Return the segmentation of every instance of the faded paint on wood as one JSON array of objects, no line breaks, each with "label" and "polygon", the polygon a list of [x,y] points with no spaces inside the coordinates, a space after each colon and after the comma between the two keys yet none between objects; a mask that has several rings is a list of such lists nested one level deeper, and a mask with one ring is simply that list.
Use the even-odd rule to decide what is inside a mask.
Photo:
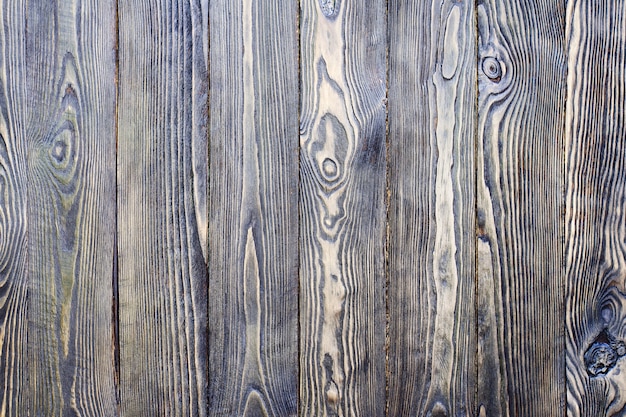
[{"label": "faded paint on wood", "polygon": [[487,0],[477,4],[478,43],[477,215],[478,311],[479,350],[477,359],[479,388],[477,402],[481,416],[503,415],[520,416],[558,415],[564,403],[564,353],[562,240],[563,178],[563,110],[565,101],[564,14],[563,4],[539,0],[502,2]]},{"label": "faded paint on wood", "polygon": [[24,109],[27,121],[24,126],[28,149],[28,197],[28,365],[30,388],[29,415],[114,415],[117,409],[114,375],[115,368],[113,343],[112,290],[115,225],[115,1],[102,1],[95,3],[30,1],[27,10],[26,53],[26,101]]},{"label": "faded paint on wood", "polygon": [[385,407],[385,295],[384,246],[386,230],[385,185],[386,170],[385,109],[386,75],[385,69],[386,17],[385,2],[373,0],[365,7],[354,2],[306,0],[301,2],[300,52],[301,56],[300,180],[300,347],[300,414],[307,415],[350,416],[355,415],[383,415]]},{"label": "faded paint on wood", "polygon": [[119,386],[122,415],[206,415],[208,387],[207,338],[207,181],[208,156],[207,129],[208,55],[206,48],[208,6],[206,1],[177,1],[143,2],[119,0],[119,15],[118,192],[118,250],[120,379]]},{"label": "faded paint on wood", "polygon": [[293,2],[234,0],[211,1],[210,12],[211,65],[210,130],[210,216],[209,249],[210,293],[209,312],[210,414],[220,416],[289,416],[297,414],[298,340],[298,140],[297,4]]},{"label": "faded paint on wood", "polygon": [[566,201],[564,225],[565,229],[565,273],[567,287],[565,310],[567,361],[567,416],[622,416],[626,410],[626,294],[625,289],[626,263],[624,203],[626,199],[626,151],[625,120],[626,86],[623,76],[626,70],[626,26],[624,22],[626,7],[623,2],[605,1],[595,2],[592,8],[589,2],[573,0],[568,2],[566,33],[568,60],[567,83],[567,104],[565,110],[565,159]]},{"label": "faded paint on wood", "polygon": [[[474,133],[476,126],[476,59],[474,6],[472,2],[420,2],[394,0],[390,2],[389,25],[389,209],[388,308],[389,314],[388,415],[444,416],[473,414],[476,385],[475,352],[476,348],[475,307],[475,196]],[[432,22],[428,25],[415,25],[414,22]]]}]

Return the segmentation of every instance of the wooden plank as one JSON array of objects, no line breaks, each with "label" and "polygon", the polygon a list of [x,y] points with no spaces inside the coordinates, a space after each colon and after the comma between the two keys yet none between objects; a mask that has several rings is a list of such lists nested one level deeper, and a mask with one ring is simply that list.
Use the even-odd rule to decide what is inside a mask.
[{"label": "wooden plank", "polygon": [[26,43],[27,119],[25,134],[28,141],[28,290],[29,310],[28,349],[30,392],[29,415],[117,415],[117,401],[115,384],[114,339],[112,309],[115,226],[115,110],[116,100],[115,77],[115,1],[86,2],[29,1],[28,7]]},{"label": "wooden plank", "polygon": [[25,115],[23,111],[26,105],[25,43],[26,23],[26,3],[22,1],[5,1],[0,4],[0,21],[5,23],[0,27],[0,44],[2,48],[0,55],[0,415],[5,416],[27,415],[29,390],[27,358],[27,332],[28,328],[27,305],[27,260],[28,256],[27,239],[27,147],[25,133],[23,128]]},{"label": "wooden plank", "polygon": [[473,415],[476,385],[475,268],[475,194],[474,134],[476,126],[476,44],[474,3],[453,1],[417,2],[406,0],[391,0],[389,4],[389,244],[389,274],[388,301],[389,321],[388,416],[424,416]]},{"label": "wooden plank", "polygon": [[505,415],[526,416],[561,415],[564,402],[564,359],[563,302],[564,296],[562,258],[563,116],[565,79],[564,38],[564,9],[560,3],[540,0],[517,0],[506,2],[490,0],[477,4],[479,79],[477,164],[478,298],[479,337],[478,364],[478,406],[480,416]]},{"label": "wooden plank", "polygon": [[211,343],[210,358],[210,407],[212,416],[291,416],[297,414],[298,326],[298,102],[297,2],[237,0],[216,0],[210,4],[210,86],[210,138],[210,280],[209,331]]},{"label": "wooden plank", "polygon": [[208,33],[208,2],[167,0],[157,2],[119,0],[119,27],[118,186],[120,381],[121,410],[123,415],[182,415],[201,416],[207,414],[208,356],[207,337],[207,267],[206,263],[208,146],[207,133],[208,54],[206,41]]},{"label": "wooden plank", "polygon": [[626,249],[624,245],[626,185],[626,144],[624,104],[626,100],[626,84],[623,75],[626,71],[626,3],[611,1],[593,2],[572,0],[567,5],[566,31],[568,63],[565,142],[566,146],[565,267],[566,284],[567,416],[622,416],[626,409],[626,298]]},{"label": "wooden plank", "polygon": [[301,96],[300,145],[301,162],[300,319],[300,397],[300,414],[305,415],[349,416],[354,415],[381,416],[385,411],[385,288],[384,249],[386,230],[386,127],[386,3],[381,0],[369,1],[366,7],[351,1],[306,0],[301,2]]}]

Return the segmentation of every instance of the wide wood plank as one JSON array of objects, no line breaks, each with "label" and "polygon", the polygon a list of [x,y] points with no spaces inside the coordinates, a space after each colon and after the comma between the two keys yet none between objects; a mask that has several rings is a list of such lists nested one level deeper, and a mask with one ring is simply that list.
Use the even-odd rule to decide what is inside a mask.
[{"label": "wide wood plank", "polygon": [[384,249],[386,230],[386,142],[385,135],[386,97],[386,6],[383,0],[373,0],[365,4],[349,0],[303,0],[301,4],[301,86],[300,153],[301,157],[300,320],[300,414],[320,416],[381,416],[385,409],[385,294]]},{"label": "wide wood plank", "polygon": [[207,414],[208,355],[207,338],[207,183],[208,153],[207,130],[208,54],[207,47],[208,25],[208,1],[163,0],[155,2],[119,0],[118,206],[120,385],[121,410],[123,415],[200,416]]},{"label": "wide wood plank", "polygon": [[28,350],[30,391],[29,416],[89,415],[117,415],[117,401],[114,376],[113,277],[115,228],[115,37],[115,2],[108,0],[96,2],[62,1],[28,1],[26,61],[27,96],[25,133],[28,143],[28,320]]},{"label": "wide wood plank", "polygon": [[476,117],[476,52],[474,3],[452,1],[417,2],[409,0],[391,0],[389,4],[389,244],[388,310],[389,317],[388,416],[440,416],[473,415],[476,384],[475,352],[476,348],[475,304],[475,167],[474,160]]},{"label": "wide wood plank", "polygon": [[27,143],[24,129],[26,97],[25,51],[26,5],[25,1],[5,1],[0,4],[0,21],[5,23],[0,27],[0,44],[2,48],[0,55],[0,416],[28,415],[29,390],[27,358],[27,334],[28,328],[27,305],[27,259],[28,255],[27,242]]},{"label": "wide wood plank", "polygon": [[565,260],[566,285],[567,416],[617,416],[626,413],[626,283],[626,216],[623,211],[626,198],[626,125],[624,105],[626,101],[626,3],[607,0],[596,2],[570,0],[567,9],[566,28],[568,63],[566,120],[566,155]]},{"label": "wide wood plank", "polygon": [[297,2],[238,0],[216,0],[210,4],[210,110],[210,242],[209,246],[210,272],[209,334],[210,338],[210,414],[218,416],[291,416],[297,414],[298,338],[298,100]]},{"label": "wide wood plank", "polygon": [[478,399],[479,415],[544,416],[562,415],[564,400],[564,362],[562,237],[561,216],[563,205],[563,118],[565,75],[564,43],[565,11],[561,3],[541,0],[516,0],[505,2],[486,0],[478,3],[478,109],[477,178],[478,284],[477,288],[479,328],[478,373]]}]

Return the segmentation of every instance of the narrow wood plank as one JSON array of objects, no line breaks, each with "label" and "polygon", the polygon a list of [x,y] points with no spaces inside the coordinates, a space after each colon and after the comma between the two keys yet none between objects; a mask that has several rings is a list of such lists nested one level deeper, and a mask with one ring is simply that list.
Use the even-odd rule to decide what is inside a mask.
[{"label": "narrow wood plank", "polygon": [[484,0],[477,5],[479,101],[477,157],[478,305],[479,331],[478,370],[478,399],[479,415],[543,416],[562,415],[565,398],[563,301],[564,297],[562,258],[563,120],[565,76],[564,42],[565,12],[562,3],[540,0],[515,0],[507,2]]},{"label": "narrow wood plank", "polygon": [[207,414],[208,363],[207,330],[207,267],[206,263],[208,146],[207,131],[208,54],[207,50],[208,20],[208,1],[141,1],[119,0],[118,218],[119,252],[120,380],[121,411],[123,415],[186,416],[202,416]]},{"label": "narrow wood plank", "polygon": [[0,416],[23,416],[28,414],[29,391],[27,357],[28,306],[27,293],[27,260],[28,256],[27,239],[27,143],[24,129],[26,98],[25,50],[26,16],[26,3],[22,1],[5,1],[0,4],[0,44],[2,48],[0,55]]},{"label": "narrow wood plank", "polygon": [[301,87],[300,152],[301,156],[300,323],[301,329],[300,376],[300,414],[322,416],[382,416],[385,409],[385,292],[384,251],[386,229],[386,151],[385,126],[386,108],[386,3],[381,0],[374,0],[362,5],[353,1],[306,0],[301,2]]},{"label": "narrow wood plank", "polygon": [[210,412],[217,416],[291,416],[297,414],[298,338],[298,101],[297,2],[238,0],[216,0],[210,4],[210,55],[211,59],[210,130],[210,277]]},{"label": "narrow wood plank", "polygon": [[28,143],[28,288],[29,314],[28,349],[30,392],[29,415],[59,416],[64,415],[116,415],[118,410],[114,377],[113,292],[112,288],[115,229],[115,110],[116,100],[115,77],[115,2],[108,0],[96,2],[68,1],[60,2],[30,0],[28,4],[28,27],[26,36],[27,122],[25,126]]},{"label": "narrow wood plank", "polygon": [[568,416],[618,416],[626,413],[626,280],[626,262],[624,202],[626,198],[626,125],[624,104],[626,100],[626,3],[606,0],[597,2],[570,0],[567,8],[566,29],[568,60],[566,121],[566,155],[565,260],[566,285],[567,409]]},{"label": "narrow wood plank", "polygon": [[475,192],[476,64],[476,33],[474,3],[453,1],[416,2],[409,0],[391,0],[389,4],[389,244],[389,273],[388,304],[389,315],[388,416],[440,416],[473,415],[476,385],[475,266]]}]

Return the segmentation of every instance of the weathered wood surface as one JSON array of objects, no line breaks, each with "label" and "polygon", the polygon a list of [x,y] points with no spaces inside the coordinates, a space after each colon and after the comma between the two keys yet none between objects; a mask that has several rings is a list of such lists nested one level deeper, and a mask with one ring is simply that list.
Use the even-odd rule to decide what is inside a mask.
[{"label": "weathered wood surface", "polygon": [[207,181],[208,157],[207,130],[208,54],[206,41],[208,34],[208,2],[168,0],[158,2],[119,0],[119,9],[118,198],[118,229],[120,392],[121,415],[180,415],[207,415],[208,374],[207,351]]},{"label": "weathered wood surface", "polygon": [[[115,109],[116,101],[115,78],[115,1],[90,2],[70,1],[60,3],[49,1],[28,1],[27,6],[27,21],[24,80],[27,88],[24,106],[26,121],[23,126],[28,149],[27,221],[28,225],[28,371],[30,386],[28,414],[32,416],[91,415],[114,415],[117,409],[114,375],[115,369],[112,307],[113,293],[112,287],[115,231]],[[18,17],[14,15],[4,15],[5,22]],[[98,16],[97,20],[87,16]]]},{"label": "weathered wood surface", "polygon": [[6,22],[0,29],[0,44],[2,48],[0,55],[0,416],[27,415],[30,397],[27,340],[28,323],[27,276],[28,255],[27,226],[28,209],[27,202],[27,165],[28,151],[24,126],[25,119],[22,110],[26,107],[25,84],[25,13],[26,3],[22,1],[0,3],[0,21]]},{"label": "weathered wood surface", "polygon": [[217,0],[210,4],[211,71],[210,122],[210,240],[209,247],[210,295],[209,299],[210,373],[209,403],[212,416],[291,416],[297,414],[298,348],[298,99],[297,3],[277,0],[259,2],[244,0]]},{"label": "weathered wood surface", "polygon": [[[405,0],[391,0],[389,17],[389,198],[389,244],[388,309],[389,313],[388,416],[413,415],[424,416],[465,415],[474,413],[476,335],[474,322],[475,264],[475,213],[474,136],[476,117],[476,74],[475,18],[473,2],[416,2]],[[413,25],[421,21],[432,22],[428,25]]]},{"label": "weathered wood surface", "polygon": [[566,286],[567,410],[568,416],[621,416],[626,412],[626,316],[626,263],[624,203],[626,199],[626,150],[625,119],[626,87],[623,76],[626,71],[626,5],[622,2],[602,1],[591,4],[585,1],[572,0],[568,4],[566,19],[566,44],[568,56],[565,144],[566,205],[565,210],[565,266]]},{"label": "weathered wood surface", "polygon": [[385,408],[385,297],[384,246],[386,230],[385,185],[386,170],[385,109],[386,75],[385,67],[386,21],[385,2],[373,0],[365,7],[352,1],[329,1],[307,0],[301,2],[300,50],[301,55],[300,182],[301,232],[300,243],[300,411],[302,415],[350,416],[355,415],[383,415]]},{"label": "weathered wood surface", "polygon": [[564,332],[562,246],[563,172],[563,110],[565,103],[564,9],[562,3],[533,0],[502,2],[487,0],[477,4],[478,43],[477,213],[478,325],[479,338],[478,363],[478,414],[482,416],[506,415],[517,416],[562,415],[564,401]]},{"label": "weathered wood surface", "polygon": [[306,0],[291,2],[242,0],[70,1],[0,0],[0,416],[78,415],[135,416],[385,416],[619,416],[626,411],[626,307],[623,203],[626,199],[624,116],[626,99],[626,6],[618,0],[512,1]]}]

